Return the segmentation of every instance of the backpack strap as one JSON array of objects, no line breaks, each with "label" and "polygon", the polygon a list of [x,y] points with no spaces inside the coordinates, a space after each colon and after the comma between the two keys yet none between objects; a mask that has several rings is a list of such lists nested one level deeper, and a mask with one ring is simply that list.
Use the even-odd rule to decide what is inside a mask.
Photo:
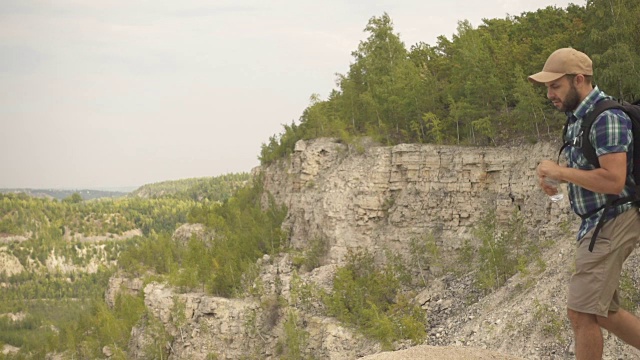
[{"label": "backpack strap", "polygon": [[560,162],[560,158],[563,152],[567,147],[568,146],[572,145],[573,141],[571,140],[567,140],[566,137],[567,134],[570,121],[569,117],[567,117],[567,119],[563,127],[562,139],[563,143],[558,153],[558,159],[556,163],[559,164]]},{"label": "backpack strap", "polygon": [[[614,109],[618,109],[626,112],[623,105],[614,100],[607,99],[597,103],[592,111],[584,118],[581,126],[582,146],[582,152],[586,159],[596,168],[600,167],[598,157],[590,140],[590,132],[593,124],[598,117],[605,111]],[[596,238],[604,224],[604,220],[606,215],[612,208],[635,200],[636,195],[620,198],[614,195],[608,195],[605,205],[587,214],[582,216],[583,219],[589,217],[603,209],[593,233],[589,246],[589,251],[592,252],[595,245]]]},{"label": "backpack strap", "polygon": [[590,141],[590,132],[593,124],[598,117],[605,111],[614,109],[625,110],[621,104],[614,100],[605,99],[597,103],[592,111],[588,113],[586,117],[584,118],[581,126],[582,144],[582,152],[589,162],[597,168],[600,167],[598,158],[594,148]]}]

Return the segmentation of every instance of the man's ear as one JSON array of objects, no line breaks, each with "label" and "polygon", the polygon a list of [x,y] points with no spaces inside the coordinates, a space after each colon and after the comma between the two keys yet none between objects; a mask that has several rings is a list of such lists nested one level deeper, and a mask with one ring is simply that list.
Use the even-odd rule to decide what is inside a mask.
[{"label": "man's ear", "polygon": [[574,76],[573,80],[573,84],[576,88],[577,87],[584,85],[586,83],[586,79],[584,75],[582,74],[578,74]]}]

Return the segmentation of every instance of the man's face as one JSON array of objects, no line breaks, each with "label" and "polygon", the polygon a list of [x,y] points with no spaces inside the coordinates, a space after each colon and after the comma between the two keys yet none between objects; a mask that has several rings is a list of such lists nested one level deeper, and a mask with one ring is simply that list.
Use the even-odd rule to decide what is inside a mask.
[{"label": "man's face", "polygon": [[552,101],[552,102],[557,109],[564,112],[570,111],[574,111],[581,102],[580,95],[579,95],[574,83],[574,79],[567,76],[564,76],[559,79],[554,81],[545,83],[547,90],[547,98]]}]

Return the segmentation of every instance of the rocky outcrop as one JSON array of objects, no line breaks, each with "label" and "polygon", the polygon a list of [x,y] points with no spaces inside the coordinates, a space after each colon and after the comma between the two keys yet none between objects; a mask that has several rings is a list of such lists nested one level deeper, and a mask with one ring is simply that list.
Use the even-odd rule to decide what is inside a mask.
[{"label": "rocky outcrop", "polygon": [[24,266],[20,263],[19,259],[9,253],[5,252],[6,247],[0,247],[0,274],[4,273],[7,276],[11,276],[15,274],[18,274],[24,271]]},{"label": "rocky outcrop", "polygon": [[160,336],[159,331],[165,331],[174,341],[170,344],[169,359],[203,359],[209,356],[219,359],[239,359],[247,356],[263,359],[278,358],[286,344],[286,337],[283,333],[283,326],[288,316],[304,316],[306,352],[322,359],[336,359],[354,358],[377,351],[376,345],[342,326],[334,319],[290,313],[291,309],[281,308],[277,301],[271,305],[262,304],[268,299],[228,299],[210,296],[199,293],[178,294],[172,289],[162,284],[152,283],[144,287],[145,304],[155,320],[162,325],[159,330],[147,319],[133,330],[132,342],[129,347],[131,358],[146,358],[151,343]]},{"label": "rocky outcrop", "polygon": [[201,239],[208,243],[214,238],[214,234],[207,230],[203,224],[192,224],[186,223],[177,228],[172,237],[173,240],[183,245],[188,244],[189,240],[194,236],[199,239]]},{"label": "rocky outcrop", "polygon": [[309,141],[299,141],[289,159],[263,170],[266,189],[290,209],[286,224],[291,231],[291,239],[294,246],[304,248],[308,240],[320,237],[328,238],[331,246],[328,262],[339,263],[348,248],[362,247],[377,252],[387,248],[405,253],[411,239],[430,233],[435,235],[443,249],[455,250],[471,237],[471,227],[487,212],[495,210],[498,220],[507,220],[516,209],[527,219],[528,224],[542,235],[572,216],[566,203],[552,204],[539,189],[534,170],[541,159],[552,159],[558,150],[554,145],[543,143],[511,148],[479,147],[463,147],[405,144],[389,147],[370,146],[358,151],[353,147],[327,139]]},{"label": "rocky outcrop", "polygon": [[55,249],[52,249],[46,258],[44,266],[46,267],[47,272],[54,273],[70,274],[76,272],[96,273],[103,265],[116,265],[116,260],[109,260],[105,250],[105,244],[96,244],[89,247],[75,247],[74,249],[78,257],[86,259],[84,265],[80,265],[74,264],[73,260],[65,256],[57,254]]},{"label": "rocky outcrop", "polygon": [[[285,328],[287,321],[296,328],[296,340],[303,342],[303,353],[324,359],[337,359],[354,358],[379,351],[379,345],[343,326],[334,319],[316,315],[313,311],[305,311],[287,305],[295,302],[291,293],[294,274],[293,267],[288,255],[274,259],[266,256],[258,262],[262,269],[256,283],[261,289],[253,291],[254,295],[240,299],[229,299],[206,295],[200,292],[179,293],[174,289],[163,284],[151,283],[144,287],[144,299],[148,314],[133,330],[129,347],[129,358],[136,359],[154,357],[151,352],[161,347],[169,359],[204,359],[208,357],[219,359],[237,359],[241,358],[274,359],[280,358],[292,336]],[[110,282],[107,297],[112,298],[123,289],[136,288],[137,283],[115,276]],[[158,344],[158,339],[173,339],[165,344]]]},{"label": "rocky outcrop", "polygon": [[142,236],[143,234],[141,229],[133,229],[125,231],[121,234],[108,233],[104,235],[94,235],[88,236],[81,233],[76,233],[72,235],[67,229],[65,232],[64,239],[67,241],[73,241],[93,243],[97,242],[110,241],[118,241],[130,239],[138,236]]},{"label": "rocky outcrop", "polygon": [[9,319],[10,321],[15,322],[22,321],[26,318],[26,314],[24,312],[20,312],[18,313],[14,313],[0,314],[0,317],[5,317]]},{"label": "rocky outcrop", "polygon": [[4,344],[1,349],[0,347],[0,352],[2,355],[9,356],[17,354],[20,350],[21,349],[10,345]]},{"label": "rocky outcrop", "polygon": [[95,273],[99,271],[101,267],[116,265],[116,260],[111,258],[108,253],[105,243],[93,243],[89,244],[72,245],[71,254],[52,248],[42,263],[41,260],[27,257],[24,265],[5,246],[0,247],[0,274],[4,273],[9,276],[21,273],[25,271],[32,272],[42,272],[66,274],[79,273]]},{"label": "rocky outcrop", "polygon": [[115,305],[118,294],[136,295],[142,291],[144,286],[142,279],[138,278],[129,278],[125,277],[120,274],[116,274],[109,279],[109,283],[106,291],[105,292],[105,300],[107,304],[112,309]]}]

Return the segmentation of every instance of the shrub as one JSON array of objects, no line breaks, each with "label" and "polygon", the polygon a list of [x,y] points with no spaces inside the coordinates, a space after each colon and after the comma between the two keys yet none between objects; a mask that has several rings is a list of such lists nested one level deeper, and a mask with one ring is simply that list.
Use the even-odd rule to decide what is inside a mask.
[{"label": "shrub", "polygon": [[434,270],[443,266],[443,263],[440,248],[437,246],[435,237],[430,233],[418,238],[411,238],[409,246],[411,269],[417,269],[421,282],[420,286],[426,286],[427,284],[425,274],[425,270],[429,269]]},{"label": "shrub", "polygon": [[270,330],[274,328],[277,324],[280,319],[283,305],[281,299],[276,295],[271,295],[262,300],[261,307],[263,311],[264,321],[266,328]]},{"label": "shrub", "polygon": [[282,250],[285,245],[286,233],[280,228],[287,213],[286,207],[275,204],[274,199],[263,191],[261,179],[257,178],[252,185],[238,190],[235,196],[220,204],[216,204],[206,207],[196,207],[189,215],[190,221],[204,224],[216,233],[216,238],[212,243],[206,254],[199,254],[209,257],[211,273],[207,276],[200,276],[205,274],[197,274],[199,279],[207,279],[206,288],[209,292],[219,296],[229,297],[234,295],[242,288],[243,278],[259,258],[267,254],[274,254]]},{"label": "shrub", "polygon": [[565,317],[546,304],[542,304],[535,298],[534,305],[534,318],[536,323],[543,324],[543,333],[548,336],[553,337],[556,341],[561,342],[567,341],[566,340],[565,336],[567,328]]},{"label": "shrub", "polygon": [[535,261],[540,267],[544,267],[544,262],[540,260],[540,244],[535,237],[527,233],[523,219],[518,212],[514,212],[509,222],[503,225],[497,223],[494,211],[489,211],[480,221],[474,231],[474,235],[481,242],[475,253],[469,248],[461,253],[464,254],[466,263],[473,263],[477,264],[476,285],[481,289],[487,291],[494,290],[500,287],[512,276],[520,271],[525,272],[528,265]]},{"label": "shrub", "polygon": [[327,255],[330,248],[330,244],[329,239],[323,236],[319,236],[312,240],[309,244],[309,249],[305,253],[302,263],[305,271],[310,271],[321,266]]},{"label": "shrub", "polygon": [[284,325],[284,346],[282,346],[282,355],[281,359],[290,360],[301,360],[305,359],[304,353],[307,346],[307,342],[310,334],[299,326],[299,319],[295,311],[290,310],[287,315]]},{"label": "shrub", "polygon": [[377,265],[372,255],[366,251],[360,252],[349,251],[345,266],[338,269],[334,278],[332,293],[323,297],[330,314],[337,317],[341,321],[353,325],[365,334],[381,342],[384,348],[389,349],[394,341],[405,339],[409,339],[417,343],[421,342],[426,336],[426,316],[420,307],[411,303],[401,291],[405,272],[398,269],[399,263],[390,261],[385,265]]}]

